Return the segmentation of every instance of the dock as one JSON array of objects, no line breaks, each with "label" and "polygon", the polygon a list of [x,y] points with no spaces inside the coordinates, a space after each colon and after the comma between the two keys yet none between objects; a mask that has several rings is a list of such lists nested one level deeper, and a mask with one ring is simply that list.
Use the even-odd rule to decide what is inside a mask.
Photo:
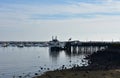
[{"label": "dock", "polygon": [[[52,45],[52,49],[53,51],[55,46],[55,50],[58,51],[65,50],[63,51],[69,52],[88,53],[96,52],[102,50],[103,50],[109,47],[115,47],[120,48],[120,42],[110,42],[96,41],[87,41],[89,42],[85,41],[86,42],[82,41],[56,41],[54,46],[53,44],[55,43],[53,41],[51,45],[51,41],[46,41],[42,42],[41,40],[41,42],[37,41],[39,42],[35,41],[0,41],[0,47],[17,47],[21,48],[26,47],[51,47]],[[62,48],[61,46],[62,44]]]},{"label": "dock", "polygon": [[99,51],[104,50],[108,48],[120,48],[120,42],[99,42],[93,41],[87,42],[73,41],[68,41],[67,43],[66,41],[65,47],[65,51],[70,52],[76,52],[80,53],[78,52],[83,53],[91,53]]}]

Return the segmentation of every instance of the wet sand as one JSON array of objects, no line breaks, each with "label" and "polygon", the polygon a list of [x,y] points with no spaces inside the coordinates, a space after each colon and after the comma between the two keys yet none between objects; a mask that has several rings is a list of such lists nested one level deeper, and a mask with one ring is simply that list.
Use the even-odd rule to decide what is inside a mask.
[{"label": "wet sand", "polygon": [[120,78],[120,69],[115,69],[113,70],[99,70],[87,71],[81,70],[83,71],[77,71],[65,70],[61,70],[59,71],[60,70],[55,71],[51,71],[47,72],[44,74],[43,75],[34,77],[35,78]]}]

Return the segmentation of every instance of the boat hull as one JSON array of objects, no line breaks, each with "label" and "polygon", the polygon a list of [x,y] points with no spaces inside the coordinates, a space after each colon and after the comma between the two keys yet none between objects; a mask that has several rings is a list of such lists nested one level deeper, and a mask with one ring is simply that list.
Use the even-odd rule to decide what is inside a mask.
[{"label": "boat hull", "polygon": [[50,47],[50,51],[60,51],[65,49],[61,47]]}]

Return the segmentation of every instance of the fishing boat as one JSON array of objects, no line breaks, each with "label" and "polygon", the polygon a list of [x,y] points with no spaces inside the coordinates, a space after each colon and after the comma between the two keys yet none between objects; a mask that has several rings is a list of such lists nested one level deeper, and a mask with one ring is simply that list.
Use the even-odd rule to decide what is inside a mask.
[{"label": "fishing boat", "polygon": [[64,46],[63,45],[57,38],[57,36],[55,37],[56,38],[52,37],[52,41],[49,41],[49,47],[50,51],[57,51],[64,50]]}]

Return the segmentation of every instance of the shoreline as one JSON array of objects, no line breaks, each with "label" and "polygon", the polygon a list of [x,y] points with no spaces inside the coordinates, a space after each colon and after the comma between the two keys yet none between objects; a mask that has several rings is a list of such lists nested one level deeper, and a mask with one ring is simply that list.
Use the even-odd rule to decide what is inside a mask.
[{"label": "shoreline", "polygon": [[116,69],[106,70],[80,70],[76,71],[78,70],[64,69],[66,70],[61,70],[49,71],[40,76],[32,77],[35,78],[120,78],[120,69]]},{"label": "shoreline", "polygon": [[88,66],[84,66],[80,67],[79,66],[75,66],[69,69],[57,70],[53,71],[49,71],[40,76],[32,77],[35,78],[120,78],[120,47],[108,47],[107,49],[100,51],[97,52],[90,55],[85,58],[88,59],[88,64],[89,64]]}]

